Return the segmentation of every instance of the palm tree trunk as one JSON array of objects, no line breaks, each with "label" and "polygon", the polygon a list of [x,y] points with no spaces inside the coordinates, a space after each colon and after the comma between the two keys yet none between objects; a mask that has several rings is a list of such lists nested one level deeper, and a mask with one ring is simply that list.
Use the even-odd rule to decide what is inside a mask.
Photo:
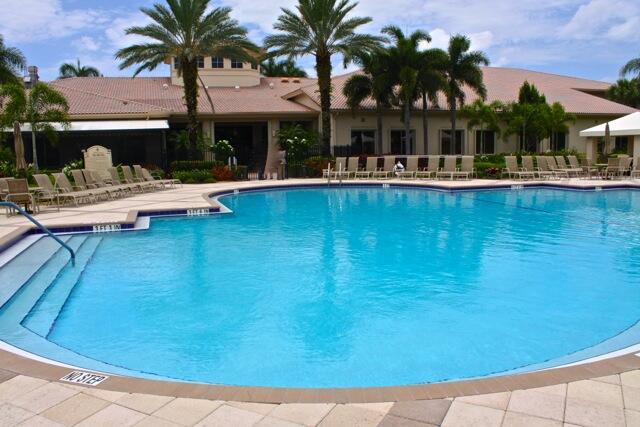
[{"label": "palm tree trunk", "polygon": [[331,119],[330,115],[331,103],[331,65],[330,56],[326,55],[316,55],[316,70],[318,78],[318,83],[320,95],[321,113],[321,137],[323,154],[327,156],[331,155]]},{"label": "palm tree trunk", "polygon": [[455,153],[457,144],[456,131],[457,109],[457,100],[453,97],[450,102],[450,110],[451,132],[450,140],[451,142],[451,151]]},{"label": "palm tree trunk", "polygon": [[423,92],[422,97],[422,111],[423,133],[423,138],[424,154],[428,154],[428,133],[429,129],[428,124],[428,99],[426,93],[427,92]]},{"label": "palm tree trunk", "polygon": [[198,76],[197,63],[195,60],[187,61],[182,58],[182,75],[184,86],[184,94],[187,111],[188,124],[187,125],[187,130],[189,138],[189,145],[188,156],[189,160],[195,160],[197,156],[197,146],[199,134],[198,110],[198,89],[197,80]]},{"label": "palm tree trunk", "polygon": [[39,167],[38,164],[37,152],[36,137],[36,133],[34,128],[34,124],[32,123],[31,133],[32,145],[32,163],[34,172],[38,172]]},{"label": "palm tree trunk", "polygon": [[376,119],[377,123],[376,140],[376,145],[375,149],[377,154],[381,155],[383,152],[382,140],[383,130],[383,113],[381,105],[377,102],[376,109]]},{"label": "palm tree trunk", "polygon": [[404,111],[404,122],[405,144],[405,154],[410,155],[411,153],[411,117],[410,104],[407,102],[405,102]]}]

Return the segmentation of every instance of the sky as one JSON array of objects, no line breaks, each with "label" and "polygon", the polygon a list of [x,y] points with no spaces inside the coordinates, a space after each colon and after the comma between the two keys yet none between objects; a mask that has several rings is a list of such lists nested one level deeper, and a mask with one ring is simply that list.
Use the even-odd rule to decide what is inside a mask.
[{"label": "sky", "polygon": [[[353,12],[353,16],[369,16],[374,20],[362,28],[363,32],[377,33],[386,25],[395,24],[407,32],[419,29],[427,31],[432,37],[431,47],[445,47],[451,34],[465,34],[472,40],[472,49],[484,50],[493,66],[523,68],[606,81],[616,81],[621,66],[629,59],[640,56],[640,0],[361,0]],[[61,63],[79,60],[84,64],[95,66],[106,76],[131,76],[133,69],[119,70],[114,54],[118,49],[140,40],[124,34],[126,27],[147,23],[139,7],[152,5],[154,1],[134,0],[0,0],[0,9],[4,18],[0,19],[0,31],[7,45],[17,47],[26,55],[29,65],[38,65],[41,79],[55,79]],[[260,45],[266,34],[270,33],[282,7],[292,7],[296,0],[212,0],[212,7],[227,6],[233,8],[232,16],[248,29],[250,38]],[[312,57],[299,59],[299,64],[314,76]],[[166,76],[169,68],[162,66],[147,75]],[[334,74],[340,74],[354,67],[344,70],[340,61],[336,59]]]}]

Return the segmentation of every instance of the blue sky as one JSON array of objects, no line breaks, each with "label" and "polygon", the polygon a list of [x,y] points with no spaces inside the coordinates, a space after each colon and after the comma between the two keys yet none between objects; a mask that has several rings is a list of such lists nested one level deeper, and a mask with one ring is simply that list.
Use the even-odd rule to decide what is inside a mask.
[{"label": "blue sky", "polygon": [[[609,81],[616,80],[620,67],[630,58],[640,56],[640,0],[395,0],[391,1],[361,0],[354,14],[373,17],[373,22],[364,29],[375,34],[385,25],[394,24],[408,31],[420,28],[432,34],[433,46],[444,47],[450,34],[462,33],[471,37],[474,48],[483,50],[488,54],[492,65],[523,68]],[[29,65],[39,65],[41,78],[54,79],[61,63],[78,59],[83,63],[96,66],[107,76],[131,75],[131,70],[120,71],[113,57],[115,50],[134,41],[124,35],[124,29],[131,25],[144,24],[146,19],[139,11],[140,6],[150,5],[154,1],[136,0],[0,0],[0,8],[5,18],[0,20],[0,33],[4,35],[6,44],[20,48],[27,56]],[[281,7],[290,7],[295,0],[280,0],[265,2],[253,0],[218,0],[211,3],[215,6],[223,5],[233,7],[233,16],[249,29],[250,36],[257,44],[270,31]],[[312,72],[312,58],[302,58],[299,63]],[[167,75],[168,70],[161,66],[152,75]],[[335,73],[343,72],[342,66],[336,63]]]}]

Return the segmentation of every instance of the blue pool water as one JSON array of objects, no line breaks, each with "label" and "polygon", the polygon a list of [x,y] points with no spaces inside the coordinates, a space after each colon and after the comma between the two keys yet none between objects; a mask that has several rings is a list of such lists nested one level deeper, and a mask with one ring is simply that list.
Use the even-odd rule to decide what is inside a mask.
[{"label": "blue pool water", "polygon": [[[640,342],[640,332],[635,325],[640,318],[640,191],[579,192],[544,189],[448,193],[412,189],[346,188],[253,192],[221,198],[234,214],[188,219],[154,219],[147,231],[71,237],[69,241],[79,247],[78,265],[62,267],[66,253],[57,252],[0,311],[0,339],[57,360],[110,372],[212,383],[271,386],[338,387],[401,385],[484,376],[502,372],[551,366],[620,349]],[[26,252],[43,252],[44,238]]]}]

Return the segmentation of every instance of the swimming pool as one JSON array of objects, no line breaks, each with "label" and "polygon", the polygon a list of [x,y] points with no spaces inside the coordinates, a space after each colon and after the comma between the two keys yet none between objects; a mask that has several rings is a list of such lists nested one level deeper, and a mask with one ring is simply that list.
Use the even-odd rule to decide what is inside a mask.
[{"label": "swimming pool", "polygon": [[555,366],[621,349],[640,342],[640,208],[640,192],[627,190],[589,192],[537,189],[448,193],[417,188],[373,188],[296,189],[240,193],[219,199],[234,213],[197,218],[153,219],[149,231],[77,235],[64,237],[78,250],[78,262],[73,267],[66,264],[68,256],[48,239],[40,239],[0,270],[0,283],[25,284],[12,296],[3,290],[6,302],[0,311],[0,339],[17,347],[67,364],[118,374],[222,384],[286,387],[348,387],[402,385],[469,378]]}]

